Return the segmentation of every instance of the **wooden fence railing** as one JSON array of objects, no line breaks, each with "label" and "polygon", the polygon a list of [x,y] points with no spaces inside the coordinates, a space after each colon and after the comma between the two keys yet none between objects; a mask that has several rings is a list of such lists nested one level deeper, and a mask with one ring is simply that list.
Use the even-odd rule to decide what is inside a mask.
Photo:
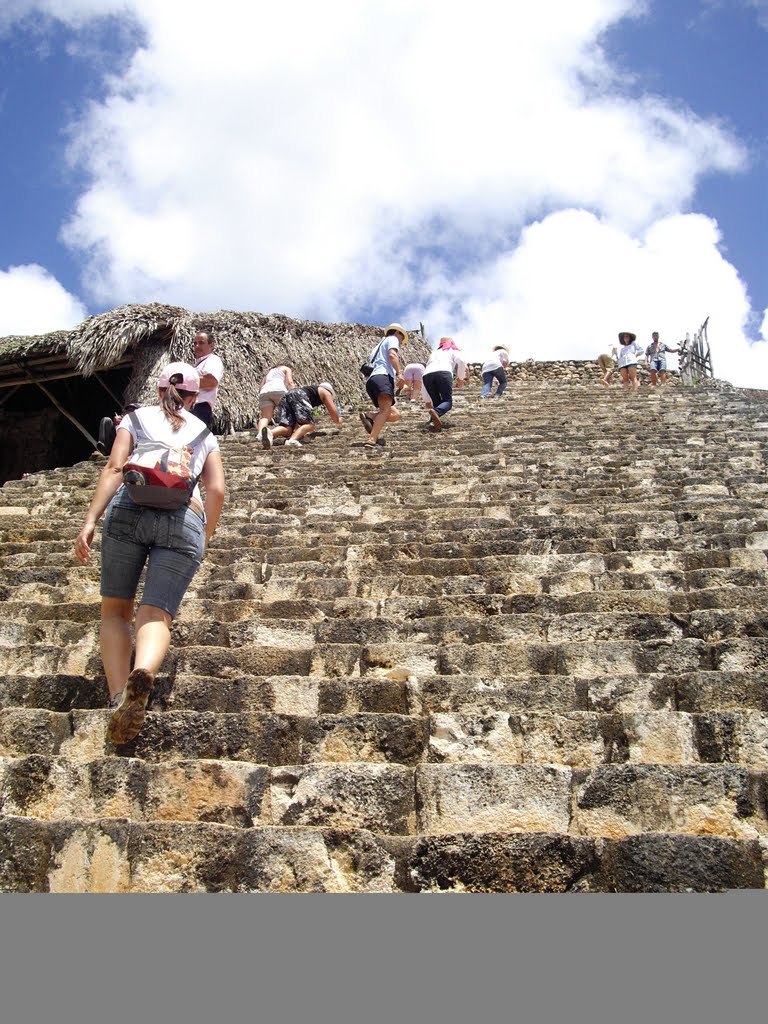
[{"label": "wooden fence railing", "polygon": [[697,386],[705,379],[714,377],[710,347],[707,333],[708,317],[691,339],[687,333],[685,339],[679,343],[679,371],[683,384]]}]

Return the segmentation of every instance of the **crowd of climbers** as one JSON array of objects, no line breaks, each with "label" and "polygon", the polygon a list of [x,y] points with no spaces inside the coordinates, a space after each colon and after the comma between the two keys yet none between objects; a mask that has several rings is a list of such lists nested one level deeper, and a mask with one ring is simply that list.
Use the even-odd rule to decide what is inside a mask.
[{"label": "crowd of climbers", "polygon": [[[225,480],[218,442],[210,429],[224,368],[211,332],[199,332],[194,338],[195,366],[176,361],[164,367],[157,382],[157,405],[128,404],[119,415],[100,421],[98,450],[107,457],[75,546],[76,559],[85,565],[91,556],[96,527],[102,515],[100,648],[113,713],[107,728],[107,738],[117,746],[132,741],[140,731],[155,677],[169,649],[171,624],[217,525],[225,497]],[[361,368],[372,410],[358,413],[367,437],[364,447],[374,449],[384,446],[383,430],[402,418],[395,402],[423,403],[430,432],[440,432],[453,403],[453,388],[470,382],[470,369],[452,337],[442,337],[425,364],[405,361],[402,350],[409,342],[408,330],[395,322],[387,328]],[[294,364],[287,358],[267,371],[260,385],[257,435],[266,450],[278,439],[294,449],[317,428],[314,411],[323,407],[335,424],[343,422],[333,383],[297,384]],[[644,353],[632,332],[621,332],[611,355],[600,355],[601,383],[610,384],[616,363],[625,389],[638,387],[637,364],[643,354],[654,385],[665,383],[666,353],[680,351],[662,344],[656,331]],[[501,398],[507,386],[508,346],[496,343],[481,365],[481,399]],[[135,600],[142,572],[145,576],[142,599],[134,615]]]}]

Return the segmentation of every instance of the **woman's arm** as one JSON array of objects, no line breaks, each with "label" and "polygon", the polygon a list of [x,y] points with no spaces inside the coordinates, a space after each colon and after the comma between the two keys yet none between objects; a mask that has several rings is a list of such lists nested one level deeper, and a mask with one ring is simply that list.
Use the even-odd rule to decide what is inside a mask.
[{"label": "woman's arm", "polygon": [[323,388],[318,391],[322,402],[334,423],[338,424],[342,422],[341,418],[339,414],[333,397],[326,389]]},{"label": "woman's arm", "polygon": [[209,452],[201,474],[201,478],[205,492],[204,506],[206,519],[206,548],[215,531],[225,499],[225,478],[220,451]]},{"label": "woman's arm", "polygon": [[295,387],[292,371],[290,367],[286,367],[284,374],[284,378],[287,389],[291,389]]},{"label": "woman's arm", "polygon": [[399,357],[399,351],[395,348],[389,348],[387,352],[387,357],[391,366],[395,371],[395,378],[397,386],[402,386],[404,379],[402,375],[402,370]]},{"label": "woman's arm", "polygon": [[83,526],[76,540],[75,551],[78,561],[84,565],[90,557],[92,549],[91,547],[97,523],[122,483],[122,470],[133,448],[133,439],[128,429],[119,429],[107,463],[104,467],[99,478],[94,495],[88,508]]}]

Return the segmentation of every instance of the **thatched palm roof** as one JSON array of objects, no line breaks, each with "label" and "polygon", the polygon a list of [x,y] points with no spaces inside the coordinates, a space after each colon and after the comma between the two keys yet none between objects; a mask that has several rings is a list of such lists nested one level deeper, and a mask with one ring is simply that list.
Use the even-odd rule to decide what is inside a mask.
[{"label": "thatched palm roof", "polygon": [[[295,377],[299,383],[333,382],[340,400],[346,403],[360,399],[362,387],[359,366],[381,335],[381,327],[356,324],[330,324],[248,312],[219,311],[212,313],[194,313],[172,305],[148,304],[124,306],[89,318],[73,330],[33,339],[0,339],[0,384],[6,371],[33,350],[39,356],[68,360],[74,370],[85,376],[120,365],[132,365],[132,374],[124,396],[126,400],[153,401],[159,369],[172,358],[193,362],[193,338],[200,329],[212,332],[216,339],[216,351],[226,365],[216,409],[217,430],[223,431],[251,426],[258,417],[258,393],[265,370],[287,358],[296,364]],[[423,336],[412,334],[407,359],[425,361],[429,348]]]}]

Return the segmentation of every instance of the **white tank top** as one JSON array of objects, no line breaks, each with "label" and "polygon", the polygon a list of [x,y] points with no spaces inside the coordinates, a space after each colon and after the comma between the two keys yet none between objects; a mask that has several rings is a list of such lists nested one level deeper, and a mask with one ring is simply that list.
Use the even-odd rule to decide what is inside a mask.
[{"label": "white tank top", "polygon": [[277,392],[282,391],[284,392],[288,390],[285,381],[285,372],[283,367],[276,367],[269,370],[265,378],[264,384],[260,392],[261,393]]}]

